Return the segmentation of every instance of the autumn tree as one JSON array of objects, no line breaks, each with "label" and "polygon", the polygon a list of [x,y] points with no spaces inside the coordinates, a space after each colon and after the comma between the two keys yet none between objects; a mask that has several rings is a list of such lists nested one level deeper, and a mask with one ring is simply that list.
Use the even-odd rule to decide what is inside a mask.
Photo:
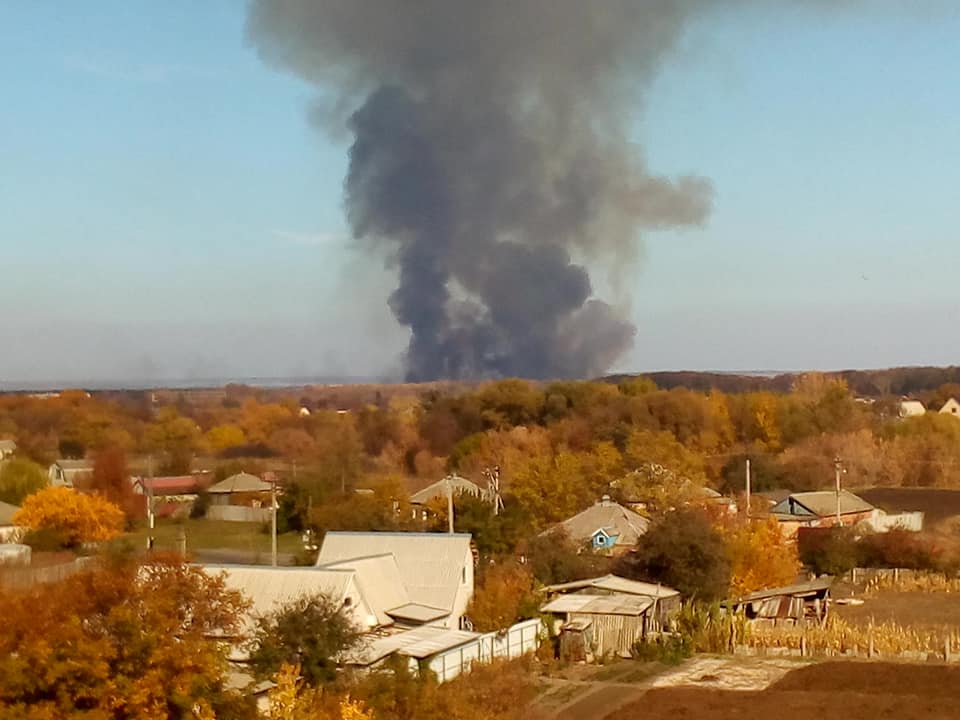
[{"label": "autumn tree", "polygon": [[13,516],[14,523],[34,531],[45,531],[54,535],[66,547],[76,547],[85,542],[106,541],[118,536],[123,530],[125,522],[123,511],[114,504],[97,495],[82,494],[71,489],[62,487],[47,487],[25,498],[20,510]]},{"label": "autumn tree", "polygon": [[514,562],[506,562],[488,566],[483,568],[479,584],[468,606],[467,615],[473,623],[477,632],[490,632],[505,629],[520,620],[536,616],[538,604],[534,589],[533,575],[528,567]]},{"label": "autumn tree", "polygon": [[562,528],[556,528],[546,533],[534,536],[521,543],[520,552],[537,581],[544,585],[559,584],[604,575],[611,571],[611,560],[607,557],[590,552],[584,547],[578,546]]},{"label": "autumn tree", "polygon": [[43,468],[30,460],[20,458],[16,458],[0,464],[0,501],[15,505],[19,505],[28,496],[47,486],[47,475]]},{"label": "autumn tree", "polygon": [[110,448],[98,452],[95,457],[90,486],[91,491],[101,496],[121,509],[129,522],[142,515],[144,508],[133,488],[125,454],[121,448]]},{"label": "autumn tree", "polygon": [[660,583],[675,588],[685,597],[708,601],[725,597],[730,584],[731,568],[724,539],[704,512],[693,509],[681,509],[668,513],[653,523],[641,539],[634,551],[620,559],[615,569],[615,573],[634,579]]},{"label": "autumn tree", "polygon": [[360,633],[344,609],[325,594],[320,593],[313,595],[305,595],[258,618],[251,642],[250,662],[260,677],[269,678],[279,671],[284,664],[300,667],[306,684],[316,686],[333,681],[338,662],[344,654],[356,646],[360,640]]},{"label": "autumn tree", "polygon": [[0,593],[0,616],[5,620],[0,639],[0,718],[39,720],[51,718],[111,718],[117,720],[178,719],[188,717],[254,719],[254,707],[225,686],[226,658],[222,647],[208,639],[212,634],[235,634],[245,604],[239,594],[226,590],[223,582],[181,562],[156,558],[140,566],[130,561],[111,561],[58,583],[37,585],[26,591]]},{"label": "autumn tree", "polygon": [[742,595],[759,589],[789,585],[795,580],[801,567],[795,544],[787,542],[776,519],[770,518],[765,520],[751,521],[736,519],[721,526],[721,533],[725,541],[731,573],[729,590],[736,595]]}]

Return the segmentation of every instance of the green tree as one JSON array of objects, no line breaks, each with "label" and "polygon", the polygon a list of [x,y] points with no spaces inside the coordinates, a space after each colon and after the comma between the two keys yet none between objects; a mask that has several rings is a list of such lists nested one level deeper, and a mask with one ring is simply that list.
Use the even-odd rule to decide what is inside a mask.
[{"label": "green tree", "polygon": [[358,644],[361,636],[343,608],[338,606],[330,597],[321,593],[302,597],[258,618],[251,645],[250,661],[258,676],[269,679],[285,664],[300,667],[304,680],[313,687],[333,681],[339,658]]},{"label": "green tree", "polygon": [[19,505],[29,495],[47,486],[47,474],[43,468],[30,460],[19,458],[0,463],[0,501],[15,505]]},{"label": "green tree", "polygon": [[730,583],[731,569],[723,536],[713,527],[705,512],[693,509],[682,509],[668,513],[652,524],[633,552],[623,557],[617,564],[615,572],[630,578],[660,583],[675,588],[685,597],[708,601],[726,597]]}]

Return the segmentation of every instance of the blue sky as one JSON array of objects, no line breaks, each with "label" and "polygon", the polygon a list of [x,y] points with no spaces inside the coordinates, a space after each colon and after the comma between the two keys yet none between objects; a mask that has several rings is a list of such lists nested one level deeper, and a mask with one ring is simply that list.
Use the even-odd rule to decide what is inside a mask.
[{"label": "blue sky", "polygon": [[[340,200],[347,147],[322,135],[306,120],[314,90],[264,65],[244,41],[245,7],[239,1],[43,3],[10,0],[0,5],[0,87],[4,87],[0,127],[0,304],[4,315],[0,381],[166,378],[193,376],[364,375],[398,372],[405,333],[394,324],[383,302],[391,289],[389,272],[349,248]],[[620,364],[620,369],[773,369],[862,367],[957,363],[960,245],[955,241],[960,188],[960,82],[956,38],[960,36],[960,15],[944,4],[926,11],[893,11],[891,3],[863,1],[839,11],[744,9],[706,15],[693,24],[638,113],[635,132],[653,170],[668,175],[693,173],[711,177],[717,192],[714,212],[704,229],[647,234],[639,263],[626,276],[638,345]]]}]

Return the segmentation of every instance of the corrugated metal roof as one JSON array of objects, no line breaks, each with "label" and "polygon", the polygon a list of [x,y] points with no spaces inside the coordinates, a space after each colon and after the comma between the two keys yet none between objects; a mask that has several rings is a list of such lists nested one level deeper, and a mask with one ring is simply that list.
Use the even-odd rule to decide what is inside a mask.
[{"label": "corrugated metal roof", "polygon": [[462,493],[478,496],[482,494],[481,488],[471,481],[460,476],[454,475],[449,478],[449,485],[447,478],[443,479],[431,484],[410,496],[410,503],[416,505],[423,505],[435,498],[446,498],[451,485],[455,496]]},{"label": "corrugated metal roof", "polygon": [[[812,492],[794,493],[769,510],[773,514],[800,517],[808,517],[812,515],[818,517],[827,517],[837,514],[837,493],[833,491],[818,491]],[[872,511],[874,507],[861,498],[843,489],[840,494],[840,515],[868,512]]]},{"label": "corrugated metal roof", "polygon": [[467,563],[472,563],[469,534],[362,532],[327,532],[318,556],[317,568],[348,560],[387,554],[393,555],[410,602],[452,611],[457,592],[462,582],[462,576]]},{"label": "corrugated metal roof", "polygon": [[634,545],[649,527],[649,520],[611,500],[603,500],[560,524],[569,536],[576,541],[588,541],[598,529],[615,528],[619,533],[617,545]]},{"label": "corrugated metal roof", "polygon": [[662,598],[673,597],[679,595],[678,591],[670,587],[627,579],[611,574],[604,576],[566,583],[548,586],[544,589],[549,593],[573,591],[588,588],[594,588],[621,594]]},{"label": "corrugated metal roof", "polygon": [[322,567],[337,570],[351,570],[355,572],[362,590],[371,605],[380,625],[389,625],[393,623],[393,619],[386,610],[409,603],[409,598],[395,557],[390,553],[367,557],[355,558],[325,565]]},{"label": "corrugated metal roof", "polygon": [[804,583],[800,583],[788,586],[760,590],[740,597],[736,602],[740,603],[745,602],[750,602],[780,596],[793,596],[797,597],[821,592],[830,588],[834,582],[834,578],[830,577],[823,577]]},{"label": "corrugated metal roof", "polygon": [[427,626],[382,637],[367,637],[359,648],[353,651],[348,662],[352,664],[369,665],[395,653],[419,659],[425,658],[470,643],[481,635],[476,633]]},{"label": "corrugated metal roof", "polygon": [[265,482],[258,477],[247,473],[239,473],[209,487],[207,492],[211,494],[222,494],[246,492],[269,492],[272,487],[270,483]]},{"label": "corrugated metal roof", "polygon": [[360,628],[365,629],[376,624],[375,616],[357,583],[354,572],[347,570],[329,570],[314,568],[225,565],[202,565],[202,569],[210,575],[223,575],[225,584],[229,589],[240,591],[251,603],[250,614],[254,616],[269,613],[284,605],[303,597],[322,593],[339,606],[347,605],[352,618]]},{"label": "corrugated metal roof", "polygon": [[572,613],[595,614],[627,615],[632,616],[641,615],[654,604],[654,599],[646,596],[568,594],[556,597],[540,608],[544,612],[568,614]]},{"label": "corrugated metal roof", "polygon": [[426,623],[442,619],[448,615],[449,611],[443,609],[435,608],[415,603],[408,603],[401,606],[386,611],[388,615],[398,620],[407,620],[418,623]]}]

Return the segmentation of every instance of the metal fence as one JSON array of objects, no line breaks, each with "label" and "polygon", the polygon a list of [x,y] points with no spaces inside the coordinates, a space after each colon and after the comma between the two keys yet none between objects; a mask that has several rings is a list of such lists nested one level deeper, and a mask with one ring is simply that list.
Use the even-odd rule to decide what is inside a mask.
[{"label": "metal fence", "polygon": [[[436,675],[439,682],[446,682],[469,670],[474,663],[486,663],[496,659],[515,659],[536,650],[543,625],[538,618],[518,623],[505,630],[483,634],[464,645],[437,654],[425,661],[424,666]],[[411,668],[416,670],[417,662],[411,660]]]}]

